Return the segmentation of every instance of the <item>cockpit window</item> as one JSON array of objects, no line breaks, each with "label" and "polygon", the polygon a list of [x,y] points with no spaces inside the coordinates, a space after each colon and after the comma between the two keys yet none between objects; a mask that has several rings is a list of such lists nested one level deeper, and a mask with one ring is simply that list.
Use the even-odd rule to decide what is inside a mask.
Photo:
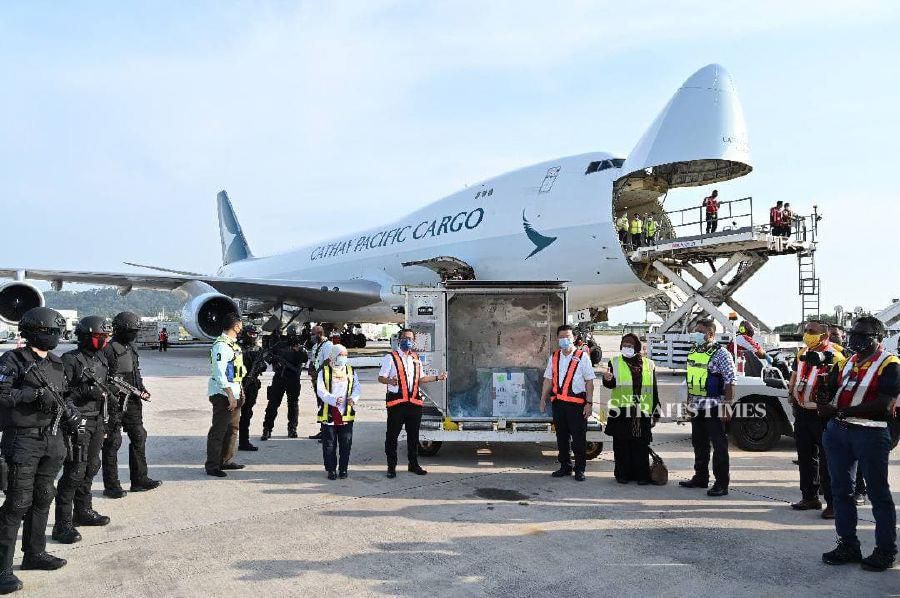
[{"label": "cockpit window", "polygon": [[625,159],[617,158],[615,158],[611,160],[613,167],[618,168],[622,168],[625,162]]},{"label": "cockpit window", "polygon": [[608,160],[603,160],[590,162],[585,172],[585,175],[605,170],[611,168],[621,168],[626,160],[623,159],[612,159]]}]

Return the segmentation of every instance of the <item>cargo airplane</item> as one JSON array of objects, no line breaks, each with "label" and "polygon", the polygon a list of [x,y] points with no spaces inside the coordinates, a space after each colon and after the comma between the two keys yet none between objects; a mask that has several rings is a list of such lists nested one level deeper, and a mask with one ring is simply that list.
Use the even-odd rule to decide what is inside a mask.
[{"label": "cargo airplane", "polygon": [[159,267],[151,274],[35,270],[24,268],[0,269],[0,277],[11,279],[0,290],[0,318],[15,323],[27,309],[44,304],[43,294],[29,280],[49,281],[57,290],[66,282],[116,286],[124,294],[136,287],[177,291],[184,295],[183,326],[197,338],[213,338],[222,330],[219,323],[226,312],[295,313],[304,321],[339,322],[402,322],[405,286],[433,284],[447,277],[495,281],[568,281],[570,311],[615,306],[657,294],[660,289],[642,279],[640,269],[633,267],[617,237],[615,218],[626,211],[656,214],[664,229],[667,223],[660,202],[669,189],[713,184],[745,175],[752,170],[745,120],[732,78],[724,68],[714,64],[703,67],[684,82],[625,159],[602,151],[547,161],[492,178],[427,205],[391,223],[266,257],[253,255],[225,190],[217,198],[223,264],[213,276]]}]

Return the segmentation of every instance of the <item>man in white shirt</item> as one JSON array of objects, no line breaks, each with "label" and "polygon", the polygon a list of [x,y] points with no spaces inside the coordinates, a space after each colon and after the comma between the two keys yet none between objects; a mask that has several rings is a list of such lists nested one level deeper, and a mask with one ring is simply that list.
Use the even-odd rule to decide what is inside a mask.
[{"label": "man in white shirt", "polygon": [[[335,344],[328,360],[319,371],[316,386],[317,397],[323,403],[317,418],[322,427],[323,460],[329,481],[347,477],[353,430],[353,423],[355,419],[355,407],[360,395],[360,390],[358,377],[352,366],[348,365],[348,350],[343,345]],[[340,460],[336,455],[340,448]]]},{"label": "man in white shirt", "polygon": [[[243,398],[241,382],[245,374],[241,350],[236,339],[242,328],[241,317],[234,312],[224,316],[224,331],[213,343],[210,354],[211,374],[208,384],[208,396],[213,408],[212,423],[207,439],[207,455],[205,467],[207,475],[218,477],[226,477],[223,467],[233,427],[237,428],[239,424],[240,408]],[[240,469],[244,466],[231,462],[228,469]]]},{"label": "man in white shirt", "polygon": [[[322,409],[322,402],[318,395],[316,386],[318,373],[324,364],[330,359],[334,345],[325,335],[324,329],[321,325],[317,325],[312,328],[312,343],[309,350],[309,360],[307,365],[310,379],[312,383],[313,391],[317,401],[317,413]],[[320,432],[309,437],[309,439],[316,439],[321,441],[323,430],[320,429]]]},{"label": "man in white shirt", "polygon": [[387,385],[386,404],[388,414],[385,445],[388,467],[387,478],[396,478],[397,450],[398,436],[405,426],[407,434],[408,471],[418,475],[424,475],[428,473],[418,463],[419,428],[421,419],[423,402],[419,392],[419,384],[447,380],[447,372],[430,376],[422,376],[422,366],[418,356],[414,351],[415,331],[404,329],[399,332],[399,349],[383,356],[378,378],[379,382]]},{"label": "man in white shirt", "polygon": [[570,455],[570,444],[575,456],[574,475],[576,481],[584,481],[586,464],[586,442],[587,420],[591,413],[595,374],[588,351],[576,350],[573,330],[571,326],[563,325],[558,327],[558,339],[559,349],[550,356],[545,372],[540,404],[541,411],[545,411],[548,395],[552,403],[552,412],[557,436],[559,469],[552,474],[553,477],[566,477],[574,473]]}]

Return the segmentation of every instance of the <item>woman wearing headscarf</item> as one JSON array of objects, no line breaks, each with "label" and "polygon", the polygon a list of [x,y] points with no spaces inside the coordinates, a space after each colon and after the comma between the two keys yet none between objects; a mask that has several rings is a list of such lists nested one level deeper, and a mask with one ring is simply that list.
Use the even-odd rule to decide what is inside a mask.
[{"label": "woman wearing headscarf", "polygon": [[316,391],[321,403],[318,421],[322,426],[322,441],[324,465],[329,480],[346,479],[352,441],[353,423],[355,416],[355,405],[360,395],[359,379],[348,361],[347,349],[342,345],[336,343],[332,348],[329,358],[322,366],[318,373]]},{"label": "woman wearing headscarf", "polygon": [[657,381],[653,362],[641,354],[642,345],[637,336],[629,333],[623,336],[620,345],[621,355],[612,358],[602,379],[603,386],[612,390],[608,411],[606,434],[613,437],[613,447],[615,464],[614,473],[616,481],[623,484],[634,481],[641,485],[650,483],[649,444],[652,440],[651,428],[655,425],[659,403]]}]

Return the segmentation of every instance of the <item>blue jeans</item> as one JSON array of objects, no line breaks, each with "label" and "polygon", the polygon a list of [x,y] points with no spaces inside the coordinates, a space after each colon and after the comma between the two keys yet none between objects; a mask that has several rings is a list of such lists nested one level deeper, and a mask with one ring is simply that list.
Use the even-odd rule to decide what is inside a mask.
[{"label": "blue jeans", "polygon": [[841,539],[851,545],[859,545],[857,534],[857,510],[854,495],[857,462],[866,483],[868,494],[875,520],[876,547],[887,554],[896,554],[896,512],[888,482],[888,466],[891,438],[887,428],[873,428],[839,423],[835,418],[827,423],[823,439],[832,485],[836,532]]}]

